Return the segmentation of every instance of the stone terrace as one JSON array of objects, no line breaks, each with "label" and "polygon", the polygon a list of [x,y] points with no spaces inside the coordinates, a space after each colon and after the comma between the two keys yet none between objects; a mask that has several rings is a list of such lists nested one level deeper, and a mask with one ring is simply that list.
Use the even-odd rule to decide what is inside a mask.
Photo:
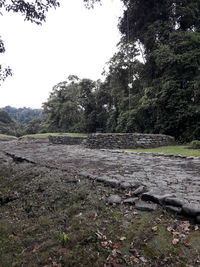
[{"label": "stone terrace", "polygon": [[124,182],[133,185],[138,184],[146,186],[148,190],[154,190],[161,194],[168,193],[173,194],[177,197],[190,202],[200,203],[200,158],[196,158],[168,155],[159,155],[148,153],[141,153],[125,152],[113,150],[104,150],[88,149],[80,146],[55,145],[20,142],[12,141],[14,142],[0,142],[0,151],[8,154],[17,160],[26,160],[41,165],[73,172],[80,175],[101,181],[108,184],[120,186],[124,184]]}]

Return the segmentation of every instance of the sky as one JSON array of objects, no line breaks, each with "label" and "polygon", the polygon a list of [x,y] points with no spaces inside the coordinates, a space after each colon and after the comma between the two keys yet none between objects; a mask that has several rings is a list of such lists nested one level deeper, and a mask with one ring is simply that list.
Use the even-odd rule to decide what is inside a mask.
[{"label": "sky", "polygon": [[120,34],[117,27],[119,18],[122,14],[123,8],[120,0],[103,0],[101,5],[97,4],[94,9],[86,9],[82,0],[69,0],[65,1],[61,1],[61,7],[55,10],[50,10],[47,16],[47,21],[41,26],[33,24],[24,20],[21,14],[6,13],[0,17],[1,30],[0,34],[5,44],[6,53],[0,54],[0,62],[10,66],[14,72],[13,76],[6,79],[0,86],[0,108],[9,105],[17,108],[22,107],[41,108],[43,103],[47,100],[54,85],[64,80],[70,75],[76,75],[80,78],[89,78],[95,80],[102,78],[101,74],[105,65],[117,50],[116,46],[120,39]]}]

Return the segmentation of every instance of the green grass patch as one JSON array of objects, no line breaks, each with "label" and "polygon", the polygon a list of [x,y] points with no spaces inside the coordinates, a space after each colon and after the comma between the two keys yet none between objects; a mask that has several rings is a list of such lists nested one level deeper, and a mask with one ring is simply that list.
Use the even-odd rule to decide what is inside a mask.
[{"label": "green grass patch", "polygon": [[0,134],[0,137],[15,138],[17,138],[15,136],[3,134]]},{"label": "green grass patch", "polygon": [[169,154],[179,155],[188,156],[193,156],[200,157],[200,149],[192,149],[187,147],[189,146],[164,146],[162,147],[146,149],[129,149],[125,151],[142,152],[160,153]]},{"label": "green grass patch", "polygon": [[40,134],[35,134],[25,135],[22,137],[39,137],[54,136],[58,136],[63,135],[61,136],[65,135],[63,136],[78,137],[86,137],[87,135],[88,134],[78,133],[38,133]]}]

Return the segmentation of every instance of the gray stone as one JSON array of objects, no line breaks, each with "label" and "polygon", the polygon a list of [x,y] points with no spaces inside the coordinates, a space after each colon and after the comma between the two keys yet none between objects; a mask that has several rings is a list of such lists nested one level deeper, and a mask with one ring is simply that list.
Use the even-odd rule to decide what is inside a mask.
[{"label": "gray stone", "polygon": [[100,182],[104,182],[110,178],[107,176],[99,176],[101,177],[97,177],[96,180],[96,181]]},{"label": "gray stone", "polygon": [[118,187],[119,185],[119,181],[116,179],[108,179],[104,181],[105,184],[113,187]]},{"label": "gray stone", "polygon": [[158,205],[153,203],[149,203],[139,200],[141,201],[136,202],[135,207],[136,209],[144,211],[155,211],[157,209]]},{"label": "gray stone", "polygon": [[171,194],[159,194],[155,192],[147,192],[143,194],[142,195],[141,199],[147,201],[151,201],[161,205],[163,205],[165,199],[168,198],[172,198],[175,196]]},{"label": "gray stone", "polygon": [[85,178],[89,178],[90,176],[91,175],[87,172],[81,171],[83,172],[79,172],[79,175]]},{"label": "gray stone", "polygon": [[189,203],[184,205],[183,204],[182,210],[183,214],[188,216],[195,217],[199,215],[200,215],[200,205],[198,204],[193,203]]},{"label": "gray stone", "polygon": [[[175,143],[174,138],[169,136],[164,135],[144,134],[140,134],[126,133],[124,134],[92,134],[88,136],[84,145],[89,148],[98,149],[117,149],[121,148],[124,149],[139,148],[157,147],[163,145],[171,145]],[[113,153],[121,153],[121,151],[116,151]]]},{"label": "gray stone", "polygon": [[168,205],[164,207],[167,209],[165,210],[179,214],[181,213],[182,209],[183,208],[179,207],[175,206],[177,207]]},{"label": "gray stone", "polygon": [[168,197],[166,198],[165,198],[163,202],[164,202],[164,204],[177,207],[182,207],[184,205],[184,201],[177,198],[172,198]]},{"label": "gray stone", "polygon": [[129,198],[125,200],[122,202],[125,204],[130,204],[134,205],[138,200],[138,198]]},{"label": "gray stone", "polygon": [[139,186],[132,194],[135,196],[137,196],[145,192],[146,189],[145,186]]},{"label": "gray stone", "polygon": [[107,200],[109,204],[120,204],[122,200],[120,196],[118,195],[112,195],[107,199],[109,200]]},{"label": "gray stone", "polygon": [[131,188],[133,186],[128,182],[123,182],[121,183],[120,184],[120,188],[125,189]]}]

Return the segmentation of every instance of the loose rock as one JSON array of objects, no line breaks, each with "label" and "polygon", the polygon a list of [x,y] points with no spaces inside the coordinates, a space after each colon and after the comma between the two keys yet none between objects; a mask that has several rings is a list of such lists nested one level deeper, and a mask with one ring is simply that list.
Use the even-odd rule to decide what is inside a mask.
[{"label": "loose rock", "polygon": [[155,203],[163,205],[165,199],[170,197],[170,198],[174,197],[174,195],[168,194],[160,194],[153,192],[147,192],[143,194],[141,198],[142,198],[142,200],[155,202]]},{"label": "loose rock", "polygon": [[79,172],[79,175],[85,178],[89,178],[90,176],[91,175],[87,172]]},{"label": "loose rock", "polygon": [[158,205],[153,203],[148,203],[143,201],[139,201],[135,204],[135,208],[139,210],[146,211],[155,211],[157,209]]},{"label": "loose rock", "polygon": [[137,196],[145,192],[146,189],[145,186],[139,186],[133,193],[134,196]]},{"label": "loose rock", "polygon": [[125,200],[122,202],[125,204],[130,204],[134,205],[138,200],[138,198],[129,198]]},{"label": "loose rock", "polygon": [[172,198],[168,197],[164,199],[164,204],[177,207],[182,207],[184,205],[184,201],[181,200],[177,198]]},{"label": "loose rock", "polygon": [[118,187],[119,185],[119,181],[116,179],[108,179],[104,181],[104,184],[114,187]]},{"label": "loose rock", "polygon": [[118,195],[111,195],[108,199],[108,203],[111,204],[120,204],[122,200],[120,196]]},{"label": "loose rock", "polygon": [[200,205],[192,203],[188,203],[190,204],[185,204],[182,208],[182,210],[183,214],[188,216],[195,217],[199,215],[200,215]]},{"label": "loose rock", "polygon": [[124,189],[124,190],[132,187],[132,185],[128,182],[124,182],[120,183],[120,188]]},{"label": "loose rock", "polygon": [[164,207],[167,209],[165,210],[175,213],[180,214],[182,210],[182,209],[183,208],[179,207],[175,206],[177,207],[168,205]]}]

